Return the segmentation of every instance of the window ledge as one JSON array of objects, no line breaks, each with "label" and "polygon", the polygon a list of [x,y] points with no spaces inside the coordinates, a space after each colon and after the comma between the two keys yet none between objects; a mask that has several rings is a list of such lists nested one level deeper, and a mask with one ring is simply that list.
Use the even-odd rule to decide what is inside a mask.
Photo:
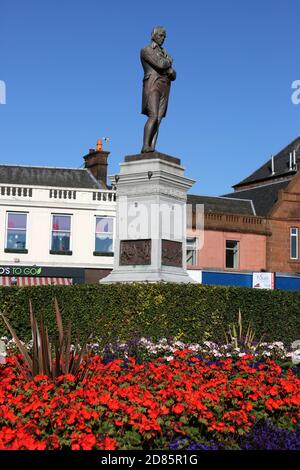
[{"label": "window ledge", "polygon": [[28,253],[28,249],[13,249],[5,248],[4,251],[6,253],[13,253],[26,254]]},{"label": "window ledge", "polygon": [[50,250],[49,253],[55,255],[72,255],[72,251],[62,251]]},{"label": "window ledge", "polygon": [[93,254],[95,256],[102,256],[113,257],[114,255],[114,253],[112,252],[102,252],[94,251]]}]

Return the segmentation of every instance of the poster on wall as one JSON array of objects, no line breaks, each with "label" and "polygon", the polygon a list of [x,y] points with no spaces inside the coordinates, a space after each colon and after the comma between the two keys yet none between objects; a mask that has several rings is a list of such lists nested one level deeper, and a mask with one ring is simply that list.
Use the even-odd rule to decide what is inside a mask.
[{"label": "poster on wall", "polygon": [[198,283],[202,284],[202,271],[196,270],[187,270],[188,274],[192,279]]},{"label": "poster on wall", "polygon": [[265,289],[274,289],[274,273],[264,272],[260,272],[256,273],[253,273],[252,287],[254,288]]}]

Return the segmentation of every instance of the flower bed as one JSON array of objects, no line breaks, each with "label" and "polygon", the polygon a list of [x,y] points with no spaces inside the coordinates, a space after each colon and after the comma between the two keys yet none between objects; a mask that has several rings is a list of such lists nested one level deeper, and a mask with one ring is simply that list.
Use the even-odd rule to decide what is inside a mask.
[{"label": "flower bed", "polygon": [[99,355],[94,355],[89,365],[89,376],[79,384],[72,375],[61,376],[55,383],[42,374],[29,382],[17,368],[15,355],[8,356],[6,363],[0,366],[0,449],[133,449],[218,448],[227,449],[260,448],[265,438],[265,448],[300,448],[299,437],[300,403],[300,380],[291,369],[285,371],[275,362],[267,359],[258,363],[250,354],[239,358],[215,359],[210,360],[197,357],[195,352],[187,350],[172,351],[173,358],[160,358],[139,364],[133,358],[115,359],[109,362],[102,361]]},{"label": "flower bed", "polygon": [[300,357],[297,356],[293,348],[285,346],[283,342],[278,341],[270,343],[265,342],[253,343],[248,347],[241,341],[237,347],[233,344],[220,344],[210,341],[205,341],[201,344],[197,343],[187,343],[174,339],[162,338],[159,342],[154,342],[146,338],[137,336],[133,336],[129,341],[124,342],[117,340],[113,343],[107,344],[105,348],[101,348],[98,342],[89,345],[89,349],[97,353],[103,354],[106,356],[118,357],[131,356],[137,359],[150,360],[156,357],[164,357],[168,360],[172,359],[175,351],[187,349],[204,358],[209,358],[220,359],[229,358],[238,359],[250,354],[256,360],[263,360],[267,358],[274,360],[282,364],[287,363],[291,363],[292,358],[294,364],[300,363]]},{"label": "flower bed", "polygon": [[[294,349],[280,341],[268,343],[268,342],[253,343],[250,347],[246,347],[243,343],[239,344],[240,347],[236,347],[232,344],[220,344],[210,341],[205,341],[201,343],[187,343],[171,338],[164,338],[155,342],[150,339],[137,335],[133,335],[129,340],[125,342],[116,338],[113,343],[106,343],[105,347],[101,346],[100,342],[89,343],[86,348],[94,354],[98,354],[106,358],[113,358],[134,357],[138,362],[152,360],[159,357],[164,357],[167,361],[172,359],[175,351],[187,349],[204,358],[221,359],[229,358],[238,359],[250,354],[256,360],[272,359],[281,364],[287,363],[291,364],[292,357],[294,364],[300,363],[300,356],[298,357]],[[10,339],[6,336],[1,336],[0,341],[4,342],[7,351],[12,353],[17,352],[16,344],[14,339]],[[32,351],[32,341],[22,343],[28,351]]]}]

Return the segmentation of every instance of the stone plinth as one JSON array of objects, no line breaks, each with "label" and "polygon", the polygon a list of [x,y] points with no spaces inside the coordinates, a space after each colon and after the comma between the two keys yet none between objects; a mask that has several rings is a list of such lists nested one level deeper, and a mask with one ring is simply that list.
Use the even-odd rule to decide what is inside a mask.
[{"label": "stone plinth", "polygon": [[120,164],[120,174],[112,179],[117,183],[117,197],[116,234],[114,254],[114,268],[110,275],[100,281],[101,283],[124,282],[194,282],[189,276],[186,270],[186,192],[193,185],[194,181],[184,176],[184,170],[179,159],[157,152],[152,153],[126,156],[124,162]]}]

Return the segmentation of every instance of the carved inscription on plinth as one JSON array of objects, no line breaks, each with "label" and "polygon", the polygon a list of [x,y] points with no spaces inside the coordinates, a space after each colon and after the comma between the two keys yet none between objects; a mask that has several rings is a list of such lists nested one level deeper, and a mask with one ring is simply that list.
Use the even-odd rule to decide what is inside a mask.
[{"label": "carved inscription on plinth", "polygon": [[183,243],[175,241],[162,239],[162,265],[178,267],[182,267],[182,244]]},{"label": "carved inscription on plinth", "polygon": [[151,265],[151,239],[143,239],[141,240],[120,240],[120,265]]}]

